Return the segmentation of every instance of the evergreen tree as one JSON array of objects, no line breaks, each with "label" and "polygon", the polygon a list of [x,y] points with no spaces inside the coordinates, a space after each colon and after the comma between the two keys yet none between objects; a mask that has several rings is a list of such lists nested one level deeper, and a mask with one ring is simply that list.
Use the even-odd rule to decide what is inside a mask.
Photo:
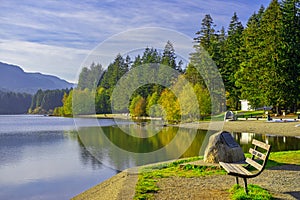
[{"label": "evergreen tree", "polygon": [[249,19],[247,23],[247,28],[243,32],[243,40],[242,53],[243,51],[242,57],[242,61],[239,70],[235,74],[236,83],[235,81],[236,87],[240,87],[241,95],[241,99],[247,99],[251,104],[253,108],[259,107],[265,105],[266,103],[262,94],[260,82],[259,83],[261,73],[260,72],[260,61],[261,56],[260,51],[261,51],[259,42],[262,40],[261,31],[260,32],[262,18],[264,11],[264,7],[261,7],[258,14],[254,13]]},{"label": "evergreen tree", "polygon": [[112,92],[119,79],[126,73],[128,72],[130,66],[120,54],[118,54],[115,59],[113,63],[110,64],[105,72],[104,71],[103,77],[99,85],[104,88],[107,89]]},{"label": "evergreen tree", "polygon": [[34,95],[32,99],[30,108],[29,108],[28,112],[34,114],[52,114],[54,109],[57,107],[59,107],[63,106],[63,104],[62,100],[65,93],[67,94],[69,93],[69,89],[65,89],[61,90],[55,89],[57,90],[48,90],[42,91],[44,90],[38,90],[36,94]]},{"label": "evergreen tree", "polygon": [[178,66],[176,62],[176,58],[175,51],[173,45],[170,41],[167,41],[167,44],[166,44],[164,49],[162,58],[161,59],[161,64],[168,66],[176,70],[181,71],[182,69]]},{"label": "evergreen tree", "polygon": [[32,100],[32,96],[30,94],[22,93],[18,93],[2,91],[0,89],[0,103],[1,101],[0,108],[0,114],[26,114],[30,106]]},{"label": "evergreen tree", "polygon": [[106,114],[111,113],[111,106],[110,97],[108,92],[109,91],[103,88],[104,87],[99,87],[97,90],[96,96],[95,99],[96,113],[100,114]]},{"label": "evergreen tree", "polygon": [[185,77],[190,83],[194,85],[197,84],[205,85],[204,81],[202,77],[195,66],[191,63],[189,63],[185,71]]},{"label": "evergreen tree", "polygon": [[[222,46],[225,37],[224,28],[220,34],[216,34],[214,28],[215,26],[212,19],[210,15],[206,15],[202,21],[202,25],[201,30],[196,33],[197,37],[194,39],[196,43],[194,46],[195,52],[191,53],[190,61],[190,65],[199,71],[204,84],[203,87],[207,87],[210,93],[214,107],[211,110],[215,113],[223,112],[225,109],[225,95],[224,86],[221,79],[218,68],[222,67],[215,64],[223,64],[221,54]],[[193,77],[199,77],[196,73]],[[195,70],[192,71],[196,72]]]},{"label": "evergreen tree", "polygon": [[211,53],[211,44],[214,39],[215,41],[215,25],[212,18],[209,14],[206,14],[202,21],[200,30],[196,32],[196,36],[194,39],[195,42],[197,46],[198,45],[200,44],[204,49],[210,53]]},{"label": "evergreen tree", "polygon": [[139,55],[135,57],[135,59],[132,64],[132,68],[137,67],[142,65],[142,59],[140,55]]},{"label": "evergreen tree", "polygon": [[147,47],[145,50],[141,59],[142,59],[142,64],[153,63],[160,63],[161,61],[161,57],[156,49]]},{"label": "evergreen tree", "polygon": [[86,67],[82,68],[82,69],[80,73],[77,87],[80,89],[83,89],[88,87],[89,85],[88,81],[89,82],[88,78],[89,70],[87,67]]},{"label": "evergreen tree", "polygon": [[297,102],[299,98],[300,90],[300,63],[299,61],[300,55],[300,1],[299,0],[283,0],[281,4],[281,8],[283,13],[283,25],[282,29],[283,45],[283,51],[282,55],[283,63],[283,75],[285,78],[285,82],[283,90],[290,91],[285,93],[286,95],[286,102],[285,109],[290,108],[291,112],[295,112],[297,108]]},{"label": "evergreen tree", "polygon": [[79,76],[79,78],[77,88],[83,90],[86,88],[87,88],[90,90],[94,90],[99,84],[99,80],[100,80],[103,73],[103,70],[102,65],[98,64],[92,63],[90,67],[88,68],[86,67],[82,68],[82,70]]},{"label": "evergreen tree", "polygon": [[286,100],[284,96],[286,92],[283,86],[285,85],[283,60],[281,56],[284,50],[283,47],[283,38],[281,32],[283,24],[282,23],[283,16],[281,11],[280,6],[277,0],[273,0],[268,7],[264,13],[262,18],[261,25],[261,33],[262,39],[260,43],[259,42],[261,59],[259,60],[260,70],[260,82],[262,90],[261,90],[267,103],[265,104],[276,106],[277,110],[277,113],[280,113],[280,106],[284,105]]},{"label": "evergreen tree", "polygon": [[229,25],[228,31],[228,35],[224,45],[225,52],[223,56],[224,56],[224,66],[220,67],[219,67],[224,83],[226,90],[229,94],[227,99],[233,103],[233,105],[228,105],[236,110],[238,110],[239,106],[239,101],[240,93],[239,89],[235,84],[235,80],[236,80],[234,76],[235,74],[239,69],[241,63],[242,57],[241,53],[242,54],[241,50],[242,46],[242,37],[243,29],[244,29],[242,24],[239,20],[236,13],[234,13],[234,14]]}]

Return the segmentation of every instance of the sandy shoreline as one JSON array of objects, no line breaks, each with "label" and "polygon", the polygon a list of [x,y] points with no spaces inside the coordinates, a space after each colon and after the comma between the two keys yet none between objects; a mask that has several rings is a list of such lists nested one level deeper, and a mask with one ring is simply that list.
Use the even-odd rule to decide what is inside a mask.
[{"label": "sandy shoreline", "polygon": [[178,125],[181,127],[188,128],[192,128],[208,130],[209,126],[211,131],[212,130],[225,130],[231,132],[243,132],[247,133],[268,134],[272,135],[291,136],[300,136],[300,127],[295,126],[300,124],[300,122],[299,121],[293,122],[268,122],[264,120],[250,120],[246,121],[241,121],[213,122],[209,123],[209,122],[186,123]]},{"label": "sandy shoreline", "polygon": [[[287,136],[300,136],[300,127],[296,127],[300,122],[283,122],[275,123],[267,122],[263,120],[250,120],[244,121],[231,121],[225,122],[221,121],[215,122],[202,122],[184,123],[176,126],[187,128],[203,129],[206,130],[209,128],[211,130],[225,130],[231,132],[245,132],[250,133],[265,134]],[[126,170],[80,194],[73,198],[74,200],[93,199],[133,199],[135,191],[135,187],[138,177],[137,173],[133,173]]]}]

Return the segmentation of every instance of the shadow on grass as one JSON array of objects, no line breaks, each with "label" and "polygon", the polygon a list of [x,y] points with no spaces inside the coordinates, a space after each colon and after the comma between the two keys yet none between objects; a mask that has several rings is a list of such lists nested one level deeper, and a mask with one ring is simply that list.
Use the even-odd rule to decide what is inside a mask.
[{"label": "shadow on grass", "polygon": [[273,160],[268,160],[267,162],[266,169],[271,170],[277,170],[294,171],[300,171],[300,165],[292,164],[283,163],[277,162]]},{"label": "shadow on grass", "polygon": [[288,194],[292,196],[297,199],[300,199],[300,191],[294,191],[290,192],[286,192],[286,194]]}]

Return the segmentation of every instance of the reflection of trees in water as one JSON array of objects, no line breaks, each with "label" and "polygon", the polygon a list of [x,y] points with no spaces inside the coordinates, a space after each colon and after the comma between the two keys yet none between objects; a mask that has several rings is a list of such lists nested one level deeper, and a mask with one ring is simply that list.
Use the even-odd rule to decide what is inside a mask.
[{"label": "reflection of trees in water", "polygon": [[77,140],[80,148],[80,159],[83,164],[89,166],[91,165],[93,169],[93,170],[98,169],[104,168],[100,158],[103,156],[101,155],[96,157],[89,152],[86,148],[84,144],[82,142],[78,134],[77,136]]},{"label": "reflection of trees in water", "polygon": [[84,143],[79,135],[77,131],[68,131],[66,132],[65,132],[68,137],[73,140],[78,142],[80,158],[80,160],[84,165],[88,166],[92,166],[93,170],[100,169],[104,168],[103,167],[103,164],[101,160],[102,157],[103,159],[103,155],[101,154],[101,150],[99,153],[97,150],[97,156],[94,155],[94,153],[91,153],[87,146]]},{"label": "reflection of trees in water", "polygon": [[[155,128],[149,128],[134,125],[121,129],[117,126],[99,127],[88,127],[80,129],[77,134],[73,135],[73,139],[78,141],[80,147],[81,161],[86,165],[92,165],[94,169],[100,168],[104,165],[111,166],[116,169],[120,170],[149,163],[157,162],[186,157],[198,156],[205,146],[206,135],[214,133],[203,130],[199,130],[183,128],[173,127],[165,127],[159,130]],[[300,149],[300,139],[289,137],[272,136],[256,134],[240,133],[233,133],[234,138],[241,146],[245,152],[250,148],[252,139],[256,139],[262,141],[267,141],[275,148],[271,151],[279,151],[293,149]],[[160,150],[160,155],[156,154],[146,154]],[[164,148],[173,142],[173,147],[168,149],[169,148]],[[171,141],[176,137],[178,138],[174,141]],[[136,137],[142,135],[143,138]],[[177,153],[182,152],[180,155]],[[148,135],[150,137],[144,137]]]},{"label": "reflection of trees in water", "polygon": [[[155,127],[150,127],[132,126],[121,129],[117,127],[110,126],[101,128],[97,127],[82,128],[79,133],[81,144],[85,150],[91,153],[96,159],[117,169],[123,169],[144,164],[168,160],[175,159],[182,157],[196,156],[199,155],[199,150],[205,137],[206,131],[197,131],[194,129],[186,129],[175,127],[169,127],[159,128],[158,133]],[[143,138],[136,137],[137,135],[150,136]],[[172,143],[171,148],[164,148]],[[159,151],[159,154],[153,153],[154,151]],[[172,140],[176,137],[175,141]]]},{"label": "reflection of trees in water", "polygon": [[[197,130],[197,133],[191,145],[190,146],[181,157],[181,158],[190,157],[198,156],[203,152],[200,152],[202,145],[207,145],[203,143],[205,139],[207,133],[208,134],[206,130]],[[189,129],[184,130],[189,134]]]},{"label": "reflection of trees in water", "polygon": [[244,152],[248,152],[249,148],[252,147],[251,141],[254,139],[265,142],[271,145],[272,147],[272,152],[282,151],[291,150],[296,150],[300,149],[300,139],[293,137],[279,136],[263,134],[245,133],[238,133],[234,132],[233,135],[235,139],[240,145],[242,148]]}]

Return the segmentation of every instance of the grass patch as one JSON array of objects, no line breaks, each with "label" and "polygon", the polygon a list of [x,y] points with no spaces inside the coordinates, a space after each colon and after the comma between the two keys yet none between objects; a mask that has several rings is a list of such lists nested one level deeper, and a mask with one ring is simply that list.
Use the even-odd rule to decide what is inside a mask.
[{"label": "grass patch", "polygon": [[136,191],[134,199],[153,199],[155,194],[159,189],[156,183],[159,179],[164,178],[175,176],[180,177],[185,177],[189,178],[192,177],[196,177],[215,174],[226,174],[224,170],[219,167],[209,166],[194,166],[189,164],[183,167],[180,167],[181,164],[198,160],[203,159],[203,157],[194,157],[192,158],[179,160],[174,162],[147,167],[141,169],[139,174],[138,181],[136,187]]},{"label": "grass patch", "polygon": [[152,199],[154,193],[156,193],[159,189],[157,185],[156,184],[157,180],[152,176],[151,178],[149,175],[142,174],[138,176],[140,177],[139,178],[138,183],[136,186],[136,194],[134,199]]},{"label": "grass patch", "polygon": [[262,188],[259,186],[251,184],[248,185],[248,194],[245,193],[244,188],[239,185],[235,184],[229,191],[231,194],[231,199],[236,200],[268,200],[273,199],[272,195],[266,190]]},{"label": "grass patch", "polygon": [[[294,151],[290,151],[272,152],[270,153],[269,160],[278,163],[278,165],[289,164],[300,165],[300,150],[296,150]],[[270,167],[268,164],[267,167]]]},{"label": "grass patch", "polygon": [[[236,113],[237,112],[237,116],[240,117],[246,118],[255,117],[259,117],[264,116],[264,111],[262,110],[259,111],[233,111],[235,115]],[[215,121],[223,121],[224,119],[225,112],[219,114],[218,115],[208,116],[202,117],[204,118],[200,121],[209,121],[213,119]]]},{"label": "grass patch", "polygon": [[[289,164],[300,165],[300,150],[294,150],[292,151],[287,151],[275,152],[271,152],[268,159],[266,167],[266,169],[277,166],[281,166],[287,164]],[[245,157],[251,158],[252,155],[249,153],[245,153]]]}]

